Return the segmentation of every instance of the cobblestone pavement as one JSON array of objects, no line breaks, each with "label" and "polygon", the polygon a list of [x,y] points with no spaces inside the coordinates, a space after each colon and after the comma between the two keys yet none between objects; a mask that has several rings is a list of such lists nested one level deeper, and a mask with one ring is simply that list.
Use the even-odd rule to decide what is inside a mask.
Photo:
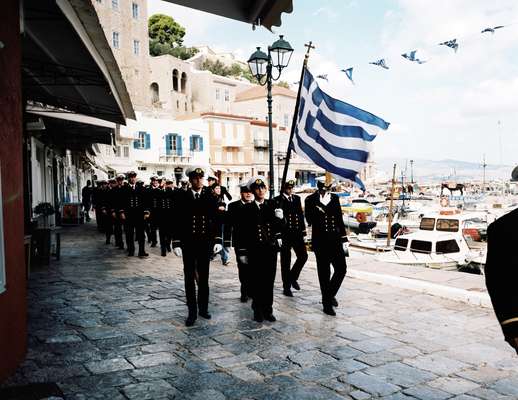
[{"label": "cobblestone pavement", "polygon": [[29,286],[29,348],[27,359],[7,385],[31,382],[57,382],[68,399],[208,399],[212,400],[235,399],[384,399],[477,400],[518,399],[518,359],[504,342],[492,311],[409,291],[348,278],[338,296],[340,304],[335,318],[322,314],[314,262],[309,262],[300,280],[302,290],[292,298],[283,297],[279,280],[275,294],[277,323],[253,323],[249,304],[240,304],[235,263],[225,267],[218,260],[211,264],[211,321],[199,320],[193,328],[183,327],[187,309],[184,302],[181,260],[171,255],[163,259],[155,248],[149,259],[127,258],[123,252],[104,244],[103,238],[90,226],[65,229],[61,262],[32,273]]}]

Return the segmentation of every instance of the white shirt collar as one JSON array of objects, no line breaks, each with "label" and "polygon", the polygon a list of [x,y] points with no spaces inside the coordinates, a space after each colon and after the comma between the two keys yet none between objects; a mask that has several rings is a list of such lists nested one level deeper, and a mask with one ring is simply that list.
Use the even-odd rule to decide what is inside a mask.
[{"label": "white shirt collar", "polygon": [[202,190],[201,189],[198,191],[193,190],[195,189],[191,189],[192,193],[195,198],[196,194],[201,195]]},{"label": "white shirt collar", "polygon": [[293,198],[293,195],[288,195],[285,193],[283,193],[284,197],[289,200]]},{"label": "white shirt collar", "polygon": [[327,192],[322,196],[319,192],[319,199],[320,203],[325,204],[323,205],[328,205],[331,200],[331,196],[329,192]]},{"label": "white shirt collar", "polygon": [[254,200],[254,201],[258,208],[261,207],[259,206],[265,203],[264,199],[262,202],[257,201],[259,200]]}]

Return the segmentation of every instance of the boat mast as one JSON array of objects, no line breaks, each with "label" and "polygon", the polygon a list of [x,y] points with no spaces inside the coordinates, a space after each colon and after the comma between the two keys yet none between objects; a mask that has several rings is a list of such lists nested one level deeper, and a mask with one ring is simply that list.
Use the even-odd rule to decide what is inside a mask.
[{"label": "boat mast", "polygon": [[395,178],[396,174],[396,164],[394,164],[393,167],[393,173],[391,185],[390,197],[389,210],[388,217],[387,238],[387,247],[390,247],[391,237],[391,229],[392,221],[393,199],[395,186],[396,182]]}]

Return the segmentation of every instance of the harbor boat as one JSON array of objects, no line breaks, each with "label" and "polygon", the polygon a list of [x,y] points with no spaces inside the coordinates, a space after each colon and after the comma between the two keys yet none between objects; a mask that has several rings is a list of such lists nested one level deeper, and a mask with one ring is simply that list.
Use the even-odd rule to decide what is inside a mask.
[{"label": "harbor boat", "polygon": [[473,263],[478,263],[482,268],[485,263],[485,245],[477,248],[470,247],[466,238],[468,236],[473,240],[475,229],[470,221],[480,220],[480,215],[468,213],[462,213],[454,209],[446,209],[439,212],[423,216],[418,231],[396,237],[393,250],[377,255],[376,260],[383,262],[442,269],[457,270],[459,266],[463,266]]}]

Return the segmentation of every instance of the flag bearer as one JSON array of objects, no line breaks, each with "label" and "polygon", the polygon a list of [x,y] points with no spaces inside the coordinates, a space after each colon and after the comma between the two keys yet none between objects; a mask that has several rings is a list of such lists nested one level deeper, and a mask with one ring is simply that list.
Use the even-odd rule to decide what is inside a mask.
[{"label": "flag bearer", "polygon": [[[203,190],[203,178],[206,173],[205,169],[201,167],[189,167],[186,172],[191,186],[189,190],[176,192],[176,207],[178,211],[173,229],[173,250],[176,256],[183,257],[185,289],[188,311],[188,316],[185,322],[186,326],[192,326],[199,315],[206,319],[212,318],[208,310],[209,294],[209,266],[211,254],[221,251],[222,247],[221,222],[218,217],[217,202],[215,197],[207,190]],[[196,297],[196,276],[198,285],[198,293]]]},{"label": "flag bearer", "polygon": [[[292,298],[291,286],[297,290],[301,290],[297,281],[302,270],[308,258],[304,237],[307,236],[303,210],[302,212],[301,200],[299,196],[293,193],[293,188],[295,184],[295,180],[288,180],[284,185],[282,194],[275,198],[277,207],[283,209],[285,224],[282,235],[281,262],[281,273],[283,284],[283,294]],[[291,269],[291,250],[293,249],[296,255],[296,261]]]},{"label": "flag bearer", "polygon": [[241,302],[247,302],[248,298],[251,297],[250,284],[250,276],[249,266],[243,263],[240,251],[244,233],[241,230],[245,205],[249,204],[254,200],[254,196],[248,186],[248,182],[244,184],[240,185],[240,199],[229,204],[227,210],[224,227],[225,235],[224,247],[234,247],[237,262],[239,279],[241,287]]},{"label": "flag bearer", "polygon": [[122,187],[120,194],[121,196],[121,202],[120,217],[124,224],[125,233],[128,252],[128,256],[134,256],[135,250],[135,236],[137,240],[139,248],[138,255],[140,258],[149,256],[145,251],[144,223],[149,216],[149,212],[144,209],[146,200],[145,187],[137,185],[137,176],[136,172],[132,171],[128,173],[128,184]]},{"label": "flag bearer", "polygon": [[242,218],[238,225],[243,238],[239,245],[240,262],[248,266],[250,273],[250,285],[252,300],[252,308],[254,312],[254,320],[262,323],[264,319],[271,322],[275,322],[276,318],[273,314],[273,294],[276,271],[277,253],[282,245],[281,232],[283,221],[282,209],[276,209],[274,201],[266,199],[267,188],[265,178],[259,176],[251,179],[248,185],[256,200],[244,206]]},{"label": "flag bearer", "polygon": [[[335,297],[341,285],[346,274],[345,246],[347,241],[346,232],[338,196],[330,192],[332,181],[328,185],[322,180],[318,180],[317,185],[318,190],[305,199],[305,214],[308,224],[312,226],[312,245],[316,258],[318,275],[322,296],[323,310],[327,315],[335,316],[334,307],[338,306]],[[334,272],[332,276],[330,267],[332,264]]]}]

